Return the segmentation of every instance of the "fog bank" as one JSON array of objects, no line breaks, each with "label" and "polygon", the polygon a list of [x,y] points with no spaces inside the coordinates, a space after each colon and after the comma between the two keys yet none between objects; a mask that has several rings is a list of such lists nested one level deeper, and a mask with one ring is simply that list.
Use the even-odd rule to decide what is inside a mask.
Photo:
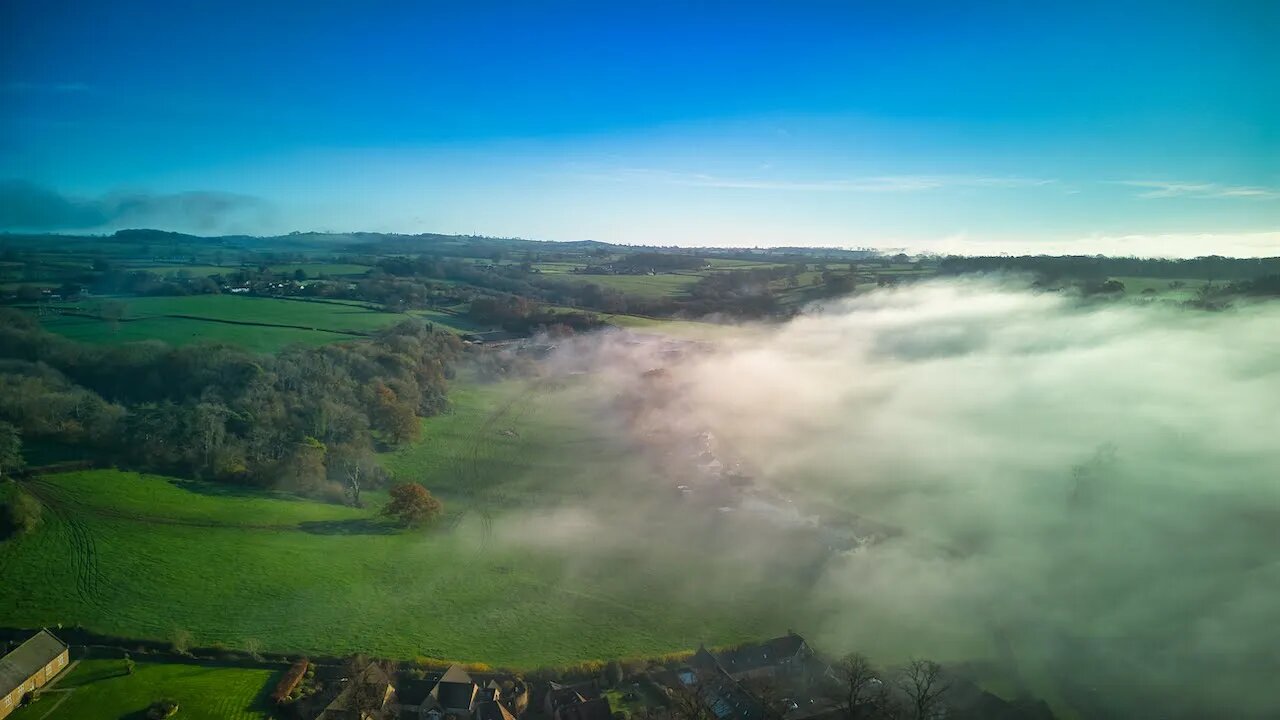
[{"label": "fog bank", "polygon": [[[1263,716],[1276,705],[1270,688],[1280,616],[1280,565],[1276,550],[1280,520],[1280,303],[1209,313],[1160,304],[1086,304],[1065,295],[1030,293],[988,281],[932,283],[863,295],[813,310],[779,327],[744,327],[702,344],[615,332],[560,344],[549,363],[598,387],[595,424],[623,435],[650,464],[649,481],[691,518],[687,533],[730,533],[723,547],[745,548],[720,566],[715,592],[759,591],[793,546],[767,539],[795,524],[819,527],[831,548],[785,610],[825,650],[858,649],[890,662],[910,654],[991,664],[1014,685],[1049,686],[1090,717]],[[609,530],[640,546],[653,536],[650,523]],[[564,510],[574,521],[558,532],[574,534],[591,514]]]}]

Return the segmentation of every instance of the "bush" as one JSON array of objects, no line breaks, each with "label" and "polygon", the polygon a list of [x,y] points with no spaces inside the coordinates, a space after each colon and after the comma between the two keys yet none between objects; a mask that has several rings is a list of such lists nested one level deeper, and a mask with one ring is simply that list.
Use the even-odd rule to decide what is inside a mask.
[{"label": "bush", "polygon": [[37,529],[42,521],[43,505],[34,497],[15,485],[8,494],[8,498],[0,508],[0,539],[9,536],[20,536],[28,534]]},{"label": "bush", "polygon": [[454,663],[450,661],[437,658],[419,655],[415,657],[414,662],[417,666],[425,670],[445,670]]},{"label": "bush", "polygon": [[172,632],[170,638],[173,651],[178,654],[183,655],[191,655],[190,651],[192,639],[192,635],[189,631],[179,628],[175,628]]},{"label": "bush", "polygon": [[151,704],[147,711],[146,716],[149,720],[164,720],[173,716],[179,711],[179,704],[173,699],[166,698],[155,701]]}]

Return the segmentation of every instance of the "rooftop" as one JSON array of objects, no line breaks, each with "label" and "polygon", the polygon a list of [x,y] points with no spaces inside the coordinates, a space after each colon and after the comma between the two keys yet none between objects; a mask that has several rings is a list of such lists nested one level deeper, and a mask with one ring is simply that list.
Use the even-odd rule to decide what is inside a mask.
[{"label": "rooftop", "polygon": [[67,645],[43,628],[42,630],[0,659],[0,693],[6,694],[24,682],[39,670],[47,665],[67,649]]}]

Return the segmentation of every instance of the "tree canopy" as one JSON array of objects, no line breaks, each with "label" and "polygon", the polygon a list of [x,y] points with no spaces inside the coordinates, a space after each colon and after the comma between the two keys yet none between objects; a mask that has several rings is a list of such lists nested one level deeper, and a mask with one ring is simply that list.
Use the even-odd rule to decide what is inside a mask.
[{"label": "tree canopy", "polygon": [[390,489],[390,500],[382,511],[383,515],[395,518],[402,525],[408,527],[419,527],[438,517],[443,512],[443,503],[433,496],[424,486],[415,482],[394,484]]}]

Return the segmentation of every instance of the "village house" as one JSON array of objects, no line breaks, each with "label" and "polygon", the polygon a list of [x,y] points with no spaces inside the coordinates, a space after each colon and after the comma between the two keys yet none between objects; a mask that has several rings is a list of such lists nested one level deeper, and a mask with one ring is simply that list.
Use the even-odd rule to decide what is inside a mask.
[{"label": "village house", "polygon": [[813,651],[801,636],[790,632],[786,635],[762,642],[713,652],[702,646],[689,660],[688,665],[673,672],[661,672],[651,677],[658,685],[666,687],[668,694],[691,693],[709,710],[716,720],[761,720],[778,715],[766,711],[756,693],[756,683],[767,682],[792,706],[783,715],[787,720],[823,716],[829,707],[812,700],[810,689],[814,678],[822,675],[826,665]]},{"label": "village house", "polygon": [[601,694],[593,682],[569,687],[555,682],[550,682],[544,701],[544,713],[551,720],[611,720],[613,716],[609,700]]},{"label": "village house", "polygon": [[46,630],[42,630],[0,659],[0,718],[4,718],[20,705],[26,695],[44,686],[67,666],[69,657],[68,646]]},{"label": "village house", "polygon": [[394,709],[389,706],[396,692],[387,673],[375,663],[371,663],[357,676],[349,679],[342,687],[336,697],[321,711],[315,720],[390,720],[395,717]]},{"label": "village house", "polygon": [[755,696],[725,670],[714,656],[703,647],[690,660],[689,666],[680,670],[676,674],[680,686],[672,689],[678,692],[693,693],[699,702],[707,708],[717,720],[763,720],[766,714],[764,708]]},{"label": "village house", "polygon": [[495,678],[485,680],[474,678],[459,665],[452,665],[441,675],[411,680],[393,681],[381,667],[371,662],[357,679],[348,679],[342,684],[341,689],[315,718],[320,720],[514,720],[525,709],[528,700],[526,686],[514,680],[504,683]]},{"label": "village house", "polygon": [[792,632],[788,634],[759,643],[744,645],[716,653],[715,658],[728,674],[736,680],[760,678],[778,678],[782,676],[798,676],[807,670],[809,662],[815,655],[802,636]]}]

